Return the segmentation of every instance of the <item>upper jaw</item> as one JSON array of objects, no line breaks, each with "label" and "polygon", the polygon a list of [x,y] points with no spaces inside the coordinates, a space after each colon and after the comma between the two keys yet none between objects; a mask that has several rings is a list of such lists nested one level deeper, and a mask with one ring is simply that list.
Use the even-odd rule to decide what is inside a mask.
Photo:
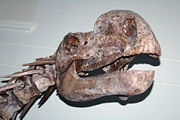
[{"label": "upper jaw", "polygon": [[[80,59],[76,60],[76,65],[78,65],[78,69],[77,72],[84,71],[91,71],[97,69],[103,68],[107,66],[113,66],[110,64],[118,63],[118,70],[122,69],[124,66],[129,64],[134,58],[135,57],[139,55],[143,54],[147,56],[150,56],[155,59],[155,58],[159,58],[160,54],[161,56],[161,51],[160,47],[156,39],[153,41],[157,42],[154,46],[148,46],[142,45],[143,47],[136,45],[130,49],[129,50],[125,50],[124,53],[118,52],[114,52],[114,54],[107,55],[109,54],[108,53],[100,56],[95,55],[95,57],[93,56],[88,59]],[[100,57],[103,56],[105,57]],[[146,48],[143,48],[144,47]],[[108,52],[108,49],[107,50]]]}]

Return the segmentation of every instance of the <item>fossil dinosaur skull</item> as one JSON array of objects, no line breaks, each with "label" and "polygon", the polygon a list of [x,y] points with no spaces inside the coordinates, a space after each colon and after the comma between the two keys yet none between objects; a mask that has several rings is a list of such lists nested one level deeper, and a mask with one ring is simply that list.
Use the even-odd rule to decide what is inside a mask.
[{"label": "fossil dinosaur skull", "polygon": [[8,83],[4,86],[0,86],[0,120],[5,119],[10,119],[14,120],[19,112],[21,112],[20,119],[22,119],[33,104],[38,98],[42,97],[39,103],[40,107],[54,91],[57,88],[58,95],[62,96],[68,100],[77,102],[88,101],[105,96],[116,95],[122,100],[126,100],[130,96],[141,94],[147,90],[152,84],[154,77],[154,71],[150,70],[129,70],[130,67],[128,67],[139,54],[144,54],[155,58],[159,58],[161,51],[160,47],[150,27],[142,17],[132,11],[122,10],[112,10],[100,16],[95,23],[94,30],[90,32],[80,33],[70,33],[65,36],[54,55],[46,58],[39,58],[33,63],[24,64],[25,66],[29,66],[29,68],[23,70],[23,71],[0,77],[8,78],[12,78],[4,82]]},{"label": "fossil dinosaur skull", "polygon": [[80,33],[70,33],[65,36],[58,49],[56,53],[56,69],[57,79],[55,80],[59,95],[60,94],[70,101],[85,101],[109,95],[128,95],[126,96],[136,95],[142,93],[148,89],[152,83],[154,76],[154,71],[150,70],[128,70],[127,66],[133,59],[136,55],[141,54],[146,54],[151,56],[157,58],[161,55],[161,50],[157,40],[151,29],[144,19],[140,16],[132,11],[122,10],[114,10],[103,14],[97,19],[94,26],[94,30],[90,32]]}]

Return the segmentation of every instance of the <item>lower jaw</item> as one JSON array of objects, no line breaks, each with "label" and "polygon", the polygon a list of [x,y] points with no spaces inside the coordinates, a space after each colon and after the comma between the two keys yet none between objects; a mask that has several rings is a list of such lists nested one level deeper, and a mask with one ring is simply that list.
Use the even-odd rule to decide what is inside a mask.
[{"label": "lower jaw", "polygon": [[140,70],[116,71],[110,74],[106,74],[101,76],[95,77],[93,77],[81,78],[77,75],[75,62],[73,62],[64,76],[61,92],[62,96],[71,101],[74,101],[79,102],[92,100],[98,98],[105,96],[114,95],[120,95],[131,96],[140,94],[146,91],[151,85],[153,81],[154,77],[154,71],[150,70]]}]

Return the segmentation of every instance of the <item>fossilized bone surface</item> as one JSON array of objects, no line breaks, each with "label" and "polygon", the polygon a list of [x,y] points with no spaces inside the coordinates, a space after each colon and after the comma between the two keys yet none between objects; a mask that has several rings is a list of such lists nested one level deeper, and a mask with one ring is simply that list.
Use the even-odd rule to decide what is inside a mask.
[{"label": "fossilized bone surface", "polygon": [[11,78],[7,83],[7,85],[0,87],[0,119],[15,119],[18,112],[21,112],[20,119],[24,116],[32,104],[39,98],[43,96],[39,104],[40,106],[45,102],[56,88],[58,94],[68,100],[78,102],[88,101],[105,96],[115,95],[119,96],[123,95],[127,97],[118,97],[124,100],[131,96],[140,94],[146,91],[152,84],[154,77],[154,71],[150,70],[129,70],[128,66],[137,55],[144,54],[157,58],[161,55],[161,50],[158,42],[150,27],[142,17],[132,11],[124,10],[113,10],[103,14],[96,20],[93,31],[87,32],[68,33],[60,44],[55,54],[49,57],[36,59],[34,63],[23,64],[30,67],[28,69],[9,75],[2,77]]},{"label": "fossilized bone surface", "polygon": [[[125,84],[127,88],[125,89],[126,93],[120,93],[124,89],[119,90],[119,94],[130,95],[134,93],[129,91],[128,91],[127,87],[132,87],[131,85],[133,84],[136,89],[138,90],[137,94],[144,92],[149,86],[153,79],[154,73],[151,71],[130,71],[132,72],[126,70],[122,72],[126,65],[138,54],[142,54],[142,53],[151,55],[154,57],[159,57],[161,54],[161,50],[159,45],[151,29],[148,25],[144,19],[137,14],[133,12],[129,11],[118,10],[114,10],[106,13],[100,16],[97,20],[94,27],[94,31],[86,33],[70,33],[66,35],[59,48],[57,52],[56,59],[57,79],[55,80],[57,86],[58,92],[68,99],[70,100],[79,101],[88,100],[103,96],[103,95],[118,94],[118,92],[113,89],[111,84],[108,84],[103,90],[103,82],[105,85],[107,81],[112,81],[109,83],[115,84],[113,87],[121,88],[120,86],[116,86],[116,81],[131,81],[132,83],[128,85],[124,82],[120,85]],[[102,69],[105,74],[97,76],[87,76],[95,69]],[[135,82],[135,79],[139,81],[149,82],[149,85],[141,85],[145,88],[141,89],[136,85],[132,82],[134,81]],[[128,80],[128,78],[121,78],[124,74],[128,77],[134,75],[134,80],[132,76],[132,78]],[[141,77],[135,77],[138,72],[141,72]],[[97,94],[95,98],[91,92],[93,88],[95,94]],[[78,74],[83,74],[83,78],[79,77],[78,78]],[[102,91],[106,90],[108,91],[100,93],[100,88]],[[74,91],[81,91],[80,94]],[[72,67],[74,63],[76,67]],[[71,67],[74,70],[70,70]],[[152,79],[150,81],[148,77]],[[115,75],[114,70],[116,73]]]}]

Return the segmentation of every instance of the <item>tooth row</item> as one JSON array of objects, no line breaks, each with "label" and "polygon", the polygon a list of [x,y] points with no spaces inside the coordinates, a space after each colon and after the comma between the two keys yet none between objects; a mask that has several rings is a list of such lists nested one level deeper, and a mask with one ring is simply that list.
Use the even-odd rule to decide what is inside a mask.
[{"label": "tooth row", "polygon": [[108,72],[110,69],[110,65],[107,66],[102,68],[104,72]]},{"label": "tooth row", "polygon": [[88,76],[89,74],[90,73],[79,72],[78,75],[83,76]]},{"label": "tooth row", "polygon": [[116,66],[118,64],[119,60],[115,61],[114,65]]},{"label": "tooth row", "polygon": [[121,70],[123,71],[127,71],[129,66],[127,63]]}]

